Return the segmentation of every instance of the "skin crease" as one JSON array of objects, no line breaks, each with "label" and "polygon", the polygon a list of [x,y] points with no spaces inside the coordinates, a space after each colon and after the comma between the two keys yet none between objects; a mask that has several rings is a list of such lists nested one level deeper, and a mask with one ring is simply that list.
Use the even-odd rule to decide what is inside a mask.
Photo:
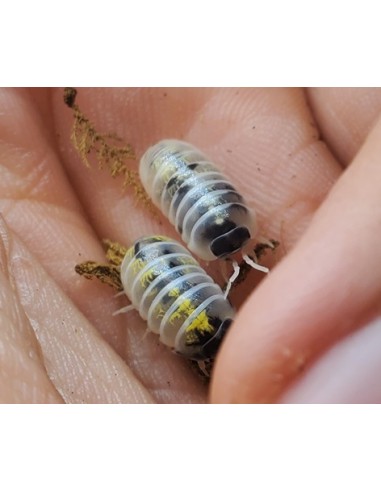
[{"label": "skin crease", "polygon": [[[149,145],[163,138],[182,138],[201,148],[234,183],[257,213],[261,235],[282,241],[277,254],[266,257],[266,265],[278,264],[255,291],[251,292],[264,276],[254,271],[231,295],[234,305],[244,304],[221,349],[211,387],[211,402],[249,402],[288,401],[287,394],[292,386],[289,401],[311,401],[311,391],[302,387],[319,359],[323,365],[326,352],[332,364],[332,347],[374,317],[381,284],[373,238],[378,236],[381,219],[378,215],[379,125],[370,133],[381,108],[381,91],[373,89],[219,89],[130,89],[80,89],[77,102],[101,133],[115,132],[134,146],[138,159]],[[99,238],[108,237],[127,245],[143,234],[163,233],[178,237],[163,216],[154,217],[116,180],[94,165],[90,170],[82,164],[69,139],[73,113],[62,103],[62,89],[1,89],[0,94],[0,209],[3,219],[0,225],[0,326],[0,399],[4,402],[205,402],[208,390],[184,361],[160,345],[156,337],[145,333],[145,325],[135,312],[112,318],[111,313],[127,303],[125,298],[115,298],[111,288],[76,276],[73,265],[86,259],[104,260]],[[217,278],[220,267],[210,264],[210,270]],[[363,399],[375,399],[368,391]],[[137,169],[137,162],[131,160],[131,168]]]}]

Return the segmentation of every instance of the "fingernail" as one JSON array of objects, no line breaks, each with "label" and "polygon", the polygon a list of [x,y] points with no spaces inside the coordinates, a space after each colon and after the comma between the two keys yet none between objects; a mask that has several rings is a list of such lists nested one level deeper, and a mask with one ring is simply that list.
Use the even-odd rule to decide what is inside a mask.
[{"label": "fingernail", "polygon": [[376,320],[348,336],[330,349],[315,363],[302,379],[295,383],[281,398],[280,403],[381,403],[381,317]]}]

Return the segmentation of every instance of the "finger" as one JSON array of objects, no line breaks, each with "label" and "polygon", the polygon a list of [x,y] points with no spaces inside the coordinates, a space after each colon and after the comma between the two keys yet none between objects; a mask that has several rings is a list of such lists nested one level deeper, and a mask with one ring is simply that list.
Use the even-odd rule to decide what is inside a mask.
[{"label": "finger", "polygon": [[[98,334],[16,237],[7,228],[1,220],[0,230],[6,266],[9,270],[9,275],[15,282],[13,295],[17,294],[20,304],[25,312],[23,328],[18,322],[17,334],[20,340],[17,354],[14,349],[8,356],[9,364],[15,363],[23,357],[29,364],[22,368],[25,372],[30,371],[29,375],[22,374],[26,380],[24,384],[29,380],[34,381],[34,397],[41,397],[40,393],[50,391],[50,398],[59,399],[57,391],[66,402],[75,403],[117,402],[132,403],[145,403],[153,401],[150,395],[118,356]],[[38,341],[41,355],[40,366],[36,368],[37,346],[33,335],[34,346],[30,347],[31,353],[25,354],[25,346],[31,345],[30,324]],[[25,397],[13,384],[11,398]],[[19,384],[19,374],[9,374]],[[56,390],[52,392],[50,380],[54,383]],[[16,333],[13,323],[9,329]],[[47,373],[41,375],[44,365]],[[26,337],[22,330],[29,330]],[[8,305],[7,310],[13,310]]]},{"label": "finger", "polygon": [[[4,89],[0,92],[0,100],[2,115],[0,130],[0,154],[1,158],[0,175],[0,211],[17,234],[22,237],[27,246],[67,293],[76,300],[78,306],[85,311],[91,308],[102,326],[107,326],[108,317],[102,305],[105,288],[94,284],[83,285],[74,271],[75,264],[84,260],[81,255],[87,246],[95,260],[103,261],[103,252],[94,240],[94,235],[86,222],[85,217],[56,156],[54,147],[47,138],[47,131],[41,118],[28,91]],[[125,343],[125,338],[122,334],[122,328],[116,324],[107,331],[103,330],[103,335],[118,348]]]},{"label": "finger", "polygon": [[1,361],[0,372],[0,403],[60,403],[62,400],[46,373],[42,354],[34,333],[21,305],[9,268],[6,244],[9,238],[0,232],[0,357]]},{"label": "finger", "polygon": [[345,167],[349,164],[366,139],[381,110],[381,90],[377,88],[314,88],[308,90],[308,96],[314,116],[324,139],[328,144],[333,152]]},{"label": "finger", "polygon": [[284,262],[277,267],[245,305],[224,344],[216,367],[214,383],[212,387],[212,401],[239,401],[243,402],[274,401],[311,361],[346,334],[358,328],[379,314],[379,301],[381,294],[380,248],[375,245],[380,233],[381,221],[380,194],[381,170],[379,163],[381,152],[381,123],[378,122],[351,167],[347,169],[318,212],[306,234]]},{"label": "finger", "polygon": [[125,299],[113,299],[114,292],[109,287],[80,278],[74,271],[75,264],[90,259],[104,263],[104,255],[99,240],[93,232],[56,155],[56,143],[53,139],[54,133],[43,125],[49,121],[49,100],[41,91],[5,90],[0,91],[0,100],[2,116],[0,127],[0,155],[1,159],[0,174],[0,209],[8,222],[50,274],[96,327],[110,344],[134,369],[142,381],[159,401],[205,401],[205,389],[190,372],[187,364],[158,344],[157,338],[145,335],[145,325],[135,313],[124,316],[112,317],[112,313],[126,303]]},{"label": "finger", "polygon": [[303,378],[296,382],[281,397],[280,403],[381,403],[381,387],[379,375],[381,368],[380,344],[381,328],[380,318],[340,340],[324,353],[313,365]]}]

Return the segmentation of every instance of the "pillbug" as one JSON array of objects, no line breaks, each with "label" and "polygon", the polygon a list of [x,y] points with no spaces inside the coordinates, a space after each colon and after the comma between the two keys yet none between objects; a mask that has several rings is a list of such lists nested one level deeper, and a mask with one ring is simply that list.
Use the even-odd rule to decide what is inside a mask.
[{"label": "pillbug", "polygon": [[234,317],[234,310],[221,289],[182,245],[165,236],[148,236],[138,240],[128,249],[120,266],[120,275],[124,291],[130,300],[132,305],[121,309],[114,314],[136,309],[142,318],[147,321],[149,331],[159,334],[161,341],[177,353],[189,359],[203,361],[214,357],[223,337]]},{"label": "pillbug", "polygon": [[248,207],[243,198],[224,175],[217,170],[204,154],[190,144],[177,140],[163,140],[148,149],[141,158],[139,171],[142,184],[153,201],[176,228],[191,251],[203,260],[208,261],[227,257],[240,250],[256,233],[255,215]]}]

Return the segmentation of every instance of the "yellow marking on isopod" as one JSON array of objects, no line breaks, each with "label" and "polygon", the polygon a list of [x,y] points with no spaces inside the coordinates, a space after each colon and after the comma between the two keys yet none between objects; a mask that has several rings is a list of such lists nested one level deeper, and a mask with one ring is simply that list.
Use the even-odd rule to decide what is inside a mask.
[{"label": "yellow marking on isopod", "polygon": [[147,288],[149,284],[153,281],[156,275],[155,269],[153,268],[152,268],[148,270],[142,275],[140,280],[142,287]]},{"label": "yellow marking on isopod", "polygon": [[160,235],[154,235],[156,236],[151,236],[152,239],[159,242],[163,241],[167,242],[168,241],[172,242],[174,241],[166,236]]},{"label": "yellow marking on isopod", "polygon": [[161,303],[160,303],[156,306],[155,311],[155,316],[158,318],[163,318],[166,312]]},{"label": "yellow marking on isopod", "polygon": [[134,256],[134,252],[135,248],[133,245],[132,247],[130,247],[127,251],[125,255],[126,258],[132,258]]},{"label": "yellow marking on isopod", "polygon": [[176,298],[180,296],[180,291],[179,287],[174,287],[176,288],[171,289],[168,294],[170,297],[174,297]]},{"label": "yellow marking on isopod", "polygon": [[188,344],[197,343],[198,339],[198,333],[213,333],[214,329],[213,325],[211,325],[207,314],[205,309],[199,313],[185,329],[186,337],[186,343]]},{"label": "yellow marking on isopod", "polygon": [[155,171],[155,172],[159,170],[162,164],[162,158],[156,158],[151,162],[151,166]]},{"label": "yellow marking on isopod", "polygon": [[177,171],[177,167],[173,165],[167,165],[164,172],[162,174],[162,178],[164,182],[164,183],[168,183],[171,178],[176,171]]},{"label": "yellow marking on isopod", "polygon": [[194,311],[195,310],[195,306],[194,305],[190,299],[185,299],[177,308],[172,314],[169,318],[169,322],[172,323],[176,320],[178,319],[185,318],[189,317]]},{"label": "yellow marking on isopod", "polygon": [[198,262],[192,257],[188,255],[187,256],[181,257],[179,257],[179,261],[183,264],[192,265],[198,265]]},{"label": "yellow marking on isopod", "polygon": [[133,273],[136,274],[141,270],[143,269],[147,262],[139,258],[137,258],[132,262],[131,266],[133,270]]}]

